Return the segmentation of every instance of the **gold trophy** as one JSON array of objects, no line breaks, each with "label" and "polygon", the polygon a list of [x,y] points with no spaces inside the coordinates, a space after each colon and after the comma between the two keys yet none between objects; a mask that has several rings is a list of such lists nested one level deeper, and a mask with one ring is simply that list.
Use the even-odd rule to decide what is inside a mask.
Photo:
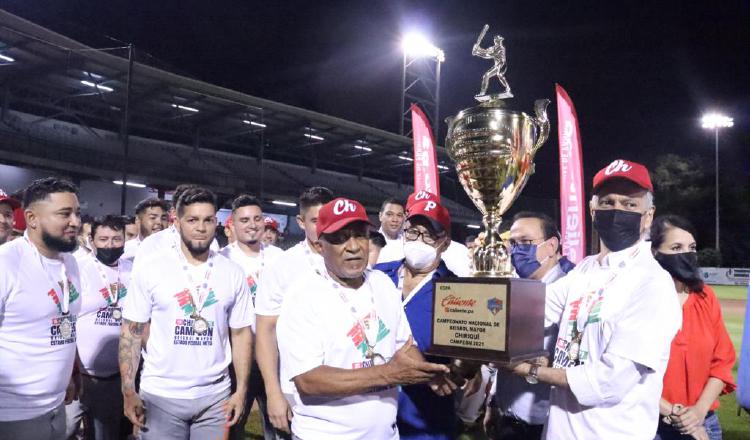
[{"label": "gold trophy", "polygon": [[[549,123],[546,112],[550,100],[542,99],[535,102],[535,116],[507,109],[503,99],[512,97],[509,85],[505,78],[506,62],[502,36],[495,36],[490,48],[481,48],[480,44],[488,29],[486,24],[472,50],[473,55],[494,60],[494,65],[483,76],[480,92],[476,97],[480,104],[462,111],[447,120],[448,126],[446,145],[449,156],[454,160],[459,180],[469,197],[482,214],[485,229],[483,243],[474,249],[472,256],[473,270],[472,277],[437,280],[434,287],[432,344],[428,353],[467,359],[508,363],[534,358],[543,353],[544,286],[541,282],[509,277],[513,274],[509,250],[505,248],[499,236],[502,215],[510,208],[534,171],[533,157],[549,135]],[[495,76],[506,90],[498,94],[487,94],[489,80]]]}]

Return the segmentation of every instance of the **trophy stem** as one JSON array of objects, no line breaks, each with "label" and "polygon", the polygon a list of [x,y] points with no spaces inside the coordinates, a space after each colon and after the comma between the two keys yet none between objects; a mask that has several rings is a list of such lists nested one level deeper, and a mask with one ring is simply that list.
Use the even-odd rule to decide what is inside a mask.
[{"label": "trophy stem", "polygon": [[485,227],[485,237],[482,244],[474,250],[473,257],[473,265],[474,269],[471,275],[477,277],[510,277],[512,274],[512,269],[510,255],[499,236],[499,231],[502,220],[501,215],[495,211],[489,211],[483,218],[483,223]]}]

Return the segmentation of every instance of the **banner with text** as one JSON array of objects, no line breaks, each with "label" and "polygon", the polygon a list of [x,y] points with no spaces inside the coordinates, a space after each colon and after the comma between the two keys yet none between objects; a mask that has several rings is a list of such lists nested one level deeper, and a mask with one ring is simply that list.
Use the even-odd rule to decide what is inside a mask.
[{"label": "banner with text", "polygon": [[560,198],[562,246],[563,252],[571,262],[578,263],[586,256],[585,213],[585,196],[583,184],[582,148],[577,116],[572,102],[568,94],[560,85],[556,84],[557,111],[558,117],[558,132],[560,175]]},{"label": "banner with text", "polygon": [[414,187],[415,192],[422,191],[426,191],[434,194],[440,197],[439,181],[436,156],[436,148],[432,131],[429,124],[429,120],[424,113],[416,104],[411,104],[413,143]]}]

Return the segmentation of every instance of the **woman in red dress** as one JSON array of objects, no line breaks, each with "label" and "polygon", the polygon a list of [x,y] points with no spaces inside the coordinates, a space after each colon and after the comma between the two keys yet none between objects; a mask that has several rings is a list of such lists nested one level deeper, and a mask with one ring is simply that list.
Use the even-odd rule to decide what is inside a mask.
[{"label": "woman in red dress", "polygon": [[698,264],[694,229],[688,221],[679,216],[665,215],[655,219],[651,231],[652,249],[658,262],[673,277],[676,293],[682,306],[683,316],[682,327],[672,342],[669,362],[664,379],[664,386],[659,406],[662,417],[658,427],[656,439],[721,439],[723,434],[715,411],[719,406],[718,395],[733,392],[736,386],[732,374],[735,357],[735,351],[724,324],[719,303],[712,289],[702,281]]}]

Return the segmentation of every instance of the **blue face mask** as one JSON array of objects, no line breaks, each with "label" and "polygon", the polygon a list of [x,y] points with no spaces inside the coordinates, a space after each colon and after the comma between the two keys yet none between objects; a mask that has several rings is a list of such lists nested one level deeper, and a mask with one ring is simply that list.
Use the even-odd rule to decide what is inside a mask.
[{"label": "blue face mask", "polygon": [[537,251],[537,245],[531,244],[516,244],[511,251],[511,262],[517,273],[522,278],[528,278],[537,270],[541,267],[541,263],[537,259],[536,255]]}]

